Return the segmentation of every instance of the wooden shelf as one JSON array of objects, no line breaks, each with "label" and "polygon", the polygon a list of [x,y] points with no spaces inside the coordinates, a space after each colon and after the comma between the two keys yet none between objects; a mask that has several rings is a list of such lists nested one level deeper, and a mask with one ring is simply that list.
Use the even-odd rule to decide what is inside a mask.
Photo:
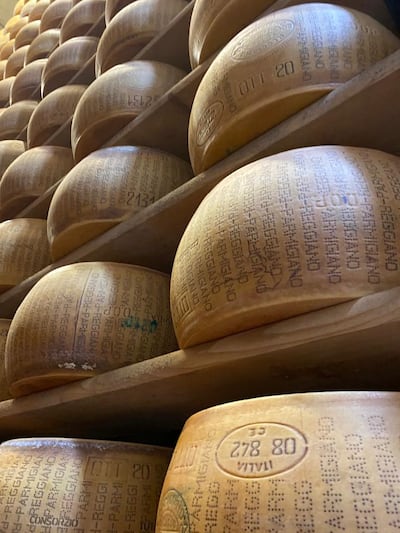
[{"label": "wooden shelf", "polygon": [[222,402],[269,394],[325,390],[399,390],[400,302],[400,287],[335,306],[185,350],[181,350],[48,391],[0,403],[0,439],[28,435],[88,436],[105,438],[142,439],[151,440],[153,434],[173,439],[187,417],[199,410]]}]

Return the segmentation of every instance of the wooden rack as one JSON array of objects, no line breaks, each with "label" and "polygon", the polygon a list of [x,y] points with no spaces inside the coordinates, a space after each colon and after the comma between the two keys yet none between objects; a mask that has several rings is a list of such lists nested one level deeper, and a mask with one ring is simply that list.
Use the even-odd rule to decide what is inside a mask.
[{"label": "wooden rack", "polygon": [[[400,338],[400,287],[186,350],[181,350],[52,390],[0,403],[0,438],[7,438],[24,435],[68,435],[135,438],[148,437],[157,432],[175,436],[187,416],[202,408],[221,402],[257,395],[306,390],[332,390],[336,388],[398,389]],[[104,260],[138,264],[170,272],[177,245],[188,222],[204,196],[222,179],[234,170],[261,157],[297,147],[324,144],[337,144],[369,147],[400,154],[400,138],[397,125],[400,121],[400,54],[399,50],[201,174],[147,208],[27,279],[19,285],[0,296],[0,315],[10,319],[24,297],[37,281],[54,268],[75,262]],[[191,105],[197,88],[208,66],[207,62],[190,73],[157,102],[122,130],[106,145],[141,144],[157,147],[187,158],[187,129]],[[186,44],[193,1],[137,57],[173,62],[177,66],[189,68]],[[45,218],[56,184],[17,216]],[[286,3],[279,0],[273,6]]]}]

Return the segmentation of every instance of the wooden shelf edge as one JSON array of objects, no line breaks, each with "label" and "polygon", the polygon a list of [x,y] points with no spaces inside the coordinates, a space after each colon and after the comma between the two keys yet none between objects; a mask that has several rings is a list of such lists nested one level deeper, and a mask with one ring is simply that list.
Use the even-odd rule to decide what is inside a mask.
[{"label": "wooden shelf edge", "polygon": [[[26,434],[54,434],[69,428],[68,433],[78,435],[96,434],[96,427],[104,434],[102,421],[110,420],[109,432],[125,431],[134,436],[134,428],[140,426],[148,431],[156,425],[159,430],[178,429],[187,417],[198,410],[223,402],[251,396],[308,390],[350,390],[355,383],[365,385],[368,390],[398,390],[400,325],[400,287],[399,287],[245,332],[185,350],[181,350],[99,375],[79,382],[14,400],[0,402],[0,437],[5,438]],[[383,371],[389,363],[393,371],[384,376]]]}]

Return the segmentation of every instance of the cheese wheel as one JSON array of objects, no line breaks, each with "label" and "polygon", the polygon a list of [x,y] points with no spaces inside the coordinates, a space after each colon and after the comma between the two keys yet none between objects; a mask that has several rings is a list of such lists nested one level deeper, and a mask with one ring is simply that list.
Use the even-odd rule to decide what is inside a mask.
[{"label": "cheese wheel", "polygon": [[45,96],[54,90],[68,83],[71,78],[83,68],[86,63],[95,55],[98,43],[98,38],[87,36],[71,38],[61,45],[51,55],[42,77],[42,94]]},{"label": "cheese wheel", "polygon": [[2,49],[9,41],[9,37],[8,34],[4,35],[1,35],[0,38],[0,53]]},{"label": "cheese wheel", "polygon": [[41,76],[47,61],[47,59],[39,59],[27,65],[16,75],[11,91],[11,103],[15,103],[15,102],[28,99],[34,96],[39,99],[40,95]]},{"label": "cheese wheel", "polygon": [[15,38],[17,34],[20,30],[22,28],[27,24],[29,20],[27,16],[23,17],[19,15],[10,18],[5,25],[5,29],[9,34],[11,40],[15,39]]},{"label": "cheese wheel", "polygon": [[20,15],[23,7],[25,3],[25,0],[18,0],[14,7],[13,14],[14,16],[19,15]]},{"label": "cheese wheel", "polygon": [[0,60],[7,60],[14,51],[14,45],[15,39],[10,39],[1,49],[0,56]]},{"label": "cheese wheel", "polygon": [[3,218],[12,218],[25,208],[34,200],[39,197],[51,186],[66,175],[74,164],[71,150],[67,148],[55,146],[40,146],[28,150],[21,155],[10,164],[4,173],[0,183],[0,213]]},{"label": "cheese wheel", "polygon": [[30,45],[31,43],[39,34],[40,21],[36,20],[26,24],[18,33],[15,38],[14,49],[16,50],[21,47],[26,45]]},{"label": "cheese wheel", "polygon": [[10,77],[5,78],[7,79],[0,80],[0,107],[6,107],[10,105],[11,94],[11,90],[15,79],[15,75]]},{"label": "cheese wheel", "polygon": [[[63,125],[69,121],[73,115],[78,102],[86,90],[86,86],[80,85],[70,85],[57,89],[44,97],[35,110],[28,125],[27,138],[29,148],[43,144]],[[69,134],[60,141],[64,147],[70,147],[70,136]]]},{"label": "cheese wheel", "polygon": [[400,46],[400,40],[383,26],[365,14],[330,4],[311,3],[287,8],[263,17],[249,26],[232,39],[216,58],[202,80],[194,99],[189,126],[189,151],[195,174],[200,173],[242,146],[394,51]]},{"label": "cheese wheel", "polygon": [[19,136],[21,136],[21,140],[26,140],[26,132],[24,131],[34,110],[38,102],[26,100],[26,101],[17,102],[6,109],[4,111],[0,116],[0,140],[15,139]]},{"label": "cheese wheel", "polygon": [[43,59],[47,58],[55,51],[58,46],[60,37],[60,29],[53,29],[51,30],[47,30],[37,36],[31,43],[27,52],[25,60],[25,65],[27,65],[38,59]]},{"label": "cheese wheel", "polygon": [[137,0],[106,0],[105,3],[105,19],[106,25],[108,25],[113,17],[121,10],[126,6],[131,4],[132,3]]},{"label": "cheese wheel", "polygon": [[29,22],[36,21],[34,20],[38,20],[40,21],[42,16],[44,12],[50,4],[50,0],[41,0],[36,3],[35,4],[31,11],[29,15]]},{"label": "cheese wheel", "polygon": [[189,36],[189,52],[191,65],[194,68],[210,57],[227,43],[233,37],[254,20],[264,11],[273,4],[275,0],[254,0],[244,3],[240,0],[235,0],[227,2],[224,0],[196,0],[193,11],[190,23]]},{"label": "cheese wheel", "polygon": [[53,533],[60,531],[67,533],[89,532],[147,532],[154,531],[158,499],[171,453],[169,449],[141,444],[77,439],[52,438],[19,439],[5,442],[0,446],[0,467],[2,474],[0,481],[0,491],[4,496],[0,503],[0,513],[4,524],[10,524],[10,529],[4,525],[1,532],[15,532],[14,524],[23,532],[40,533],[46,531]]},{"label": "cheese wheel", "polygon": [[6,64],[7,64],[7,60],[0,60],[0,80],[2,80],[4,79]]},{"label": "cheese wheel", "polygon": [[65,17],[70,10],[76,5],[79,0],[54,0],[48,7],[43,14],[41,18],[40,33],[50,29],[60,28]]},{"label": "cheese wheel", "polygon": [[11,394],[15,397],[50,388],[154,357],[175,350],[176,344],[169,308],[169,276],[143,267],[107,262],[89,262],[70,265],[56,269],[43,277],[28,294],[16,312],[8,335],[6,347],[6,372]]},{"label": "cheese wheel", "polygon": [[25,62],[26,56],[30,45],[26,45],[21,47],[15,51],[9,56],[5,69],[5,78],[15,76],[23,69]]},{"label": "cheese wheel", "polygon": [[186,423],[177,444],[163,485],[157,517],[156,533],[175,532],[258,532],[301,533],[342,531],[350,533],[365,531],[385,532],[394,531],[398,522],[397,496],[400,492],[400,455],[399,436],[400,392],[327,392],[276,396],[235,402],[208,409],[194,415]]},{"label": "cheese wheel", "polygon": [[138,52],[156,36],[158,32],[166,26],[188,3],[184,0],[138,0],[123,9],[115,16],[101,36],[96,57],[96,75],[98,76],[115,65],[132,60]]},{"label": "cheese wheel", "polygon": [[65,17],[61,26],[60,39],[60,44],[65,42],[69,39],[73,37],[83,36],[88,33],[94,24],[98,21],[100,17],[104,16],[105,0],[80,0],[80,2],[71,9]]},{"label": "cheese wheel", "polygon": [[4,140],[0,142],[0,181],[4,173],[11,163],[17,158],[24,153],[25,149],[25,145],[23,141],[17,140]]},{"label": "cheese wheel", "polygon": [[185,72],[173,66],[155,61],[134,61],[115,66],[95,80],[88,88],[78,105],[72,121],[71,132],[71,143],[75,159],[77,161],[99,148],[128,123],[148,108],[173,86],[185,76]]},{"label": "cheese wheel", "polygon": [[53,196],[48,213],[48,235],[53,259],[58,259],[143,209],[182,184],[192,177],[192,170],[188,163],[174,156],[152,148],[124,146],[106,148],[94,152],[85,158],[71,170]]},{"label": "cheese wheel", "polygon": [[6,400],[11,398],[8,388],[5,372],[5,348],[6,340],[11,321],[7,319],[0,319],[0,401]]},{"label": "cheese wheel", "polygon": [[189,224],[180,243],[174,262],[171,285],[171,303],[175,329],[180,346],[185,347],[201,343],[393,287],[400,284],[400,221],[396,214],[400,207],[399,183],[400,179],[400,158],[375,150],[348,147],[322,146],[293,150],[262,159],[244,167],[223,180],[202,202]]},{"label": "cheese wheel", "polygon": [[13,287],[43,268],[50,263],[49,249],[46,232],[46,221],[37,219],[27,218],[19,218],[0,223],[0,292],[3,292]]}]

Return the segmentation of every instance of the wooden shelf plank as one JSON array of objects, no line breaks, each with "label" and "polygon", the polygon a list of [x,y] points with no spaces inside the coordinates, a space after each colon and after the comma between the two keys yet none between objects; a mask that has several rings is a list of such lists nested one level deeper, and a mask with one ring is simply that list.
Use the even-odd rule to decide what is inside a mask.
[{"label": "wooden shelf plank", "polygon": [[267,394],[324,390],[399,390],[400,360],[400,287],[379,293],[185,350],[181,350],[62,387],[22,398],[0,403],[0,438],[6,438],[27,435],[89,436],[107,438],[113,436],[135,438],[153,431],[179,431],[185,419],[194,412],[218,403]]}]

